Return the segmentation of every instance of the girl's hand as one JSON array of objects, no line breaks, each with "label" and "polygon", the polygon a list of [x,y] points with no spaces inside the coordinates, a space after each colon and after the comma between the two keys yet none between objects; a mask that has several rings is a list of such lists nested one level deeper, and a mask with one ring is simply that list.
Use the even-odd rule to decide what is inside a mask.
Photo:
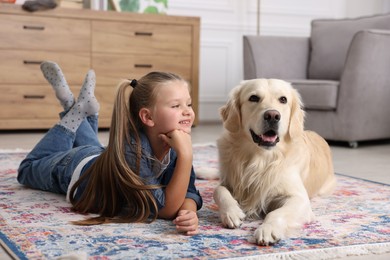
[{"label": "girl's hand", "polygon": [[176,226],[177,231],[180,232],[184,233],[187,235],[194,235],[199,233],[198,226],[198,217],[196,213],[196,212],[189,210],[180,210],[177,215],[177,216],[173,221],[173,222]]},{"label": "girl's hand", "polygon": [[192,144],[191,135],[181,130],[174,130],[166,134],[160,134],[160,138],[171,147],[175,150],[178,155],[190,156],[192,159]]}]

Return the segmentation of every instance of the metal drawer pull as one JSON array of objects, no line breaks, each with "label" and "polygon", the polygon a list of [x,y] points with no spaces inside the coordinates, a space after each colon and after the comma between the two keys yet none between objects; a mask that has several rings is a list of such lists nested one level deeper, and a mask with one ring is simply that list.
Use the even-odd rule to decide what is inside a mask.
[{"label": "metal drawer pull", "polygon": [[135,35],[138,36],[153,36],[153,33],[151,32],[135,32]]},{"label": "metal drawer pull", "polygon": [[23,29],[28,30],[43,30],[46,28],[43,26],[31,26],[25,25],[24,24]]},{"label": "metal drawer pull", "polygon": [[45,97],[45,95],[24,95],[23,98],[26,99],[44,99]]},{"label": "metal drawer pull", "polygon": [[137,68],[152,68],[153,67],[152,64],[134,64],[134,67]]},{"label": "metal drawer pull", "polygon": [[38,61],[28,60],[24,60],[23,63],[27,65],[31,65],[29,64],[35,65],[39,65],[43,62],[42,61]]}]

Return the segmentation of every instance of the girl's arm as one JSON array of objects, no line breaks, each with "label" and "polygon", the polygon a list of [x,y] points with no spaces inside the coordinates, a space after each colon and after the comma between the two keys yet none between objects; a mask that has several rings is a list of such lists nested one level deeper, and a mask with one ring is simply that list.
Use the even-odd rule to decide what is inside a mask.
[{"label": "girl's arm", "polygon": [[[165,189],[165,206],[161,209],[160,209],[158,214],[160,218],[172,219],[176,217],[180,208],[185,204],[185,198],[190,179],[191,172],[192,166],[192,146],[191,137],[189,134],[179,130],[175,130],[167,135],[162,135],[161,138],[166,142],[173,148],[174,148],[177,154],[176,166],[173,173],[172,177]],[[196,213],[196,206],[195,211]]]}]

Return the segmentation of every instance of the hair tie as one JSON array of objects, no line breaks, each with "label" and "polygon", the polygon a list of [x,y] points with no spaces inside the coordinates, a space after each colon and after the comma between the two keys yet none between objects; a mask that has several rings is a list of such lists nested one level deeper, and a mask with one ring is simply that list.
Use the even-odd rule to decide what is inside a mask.
[{"label": "hair tie", "polygon": [[137,80],[135,79],[133,79],[130,83],[130,87],[131,85],[134,89],[135,88],[137,84]]}]

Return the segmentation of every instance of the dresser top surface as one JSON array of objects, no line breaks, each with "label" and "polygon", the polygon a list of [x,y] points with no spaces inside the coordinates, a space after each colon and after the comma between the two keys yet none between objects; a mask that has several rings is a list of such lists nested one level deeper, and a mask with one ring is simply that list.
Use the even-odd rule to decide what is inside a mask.
[{"label": "dresser top surface", "polygon": [[0,3],[0,14],[29,15],[33,16],[46,17],[70,18],[77,19],[119,21],[139,22],[148,23],[155,23],[178,24],[199,25],[200,21],[200,17],[184,16],[163,15],[155,14],[144,14],[128,12],[104,11],[100,11],[85,9],[78,9],[66,8],[58,7],[53,9],[41,11],[31,12],[24,11],[20,5],[11,4],[5,3]]}]

